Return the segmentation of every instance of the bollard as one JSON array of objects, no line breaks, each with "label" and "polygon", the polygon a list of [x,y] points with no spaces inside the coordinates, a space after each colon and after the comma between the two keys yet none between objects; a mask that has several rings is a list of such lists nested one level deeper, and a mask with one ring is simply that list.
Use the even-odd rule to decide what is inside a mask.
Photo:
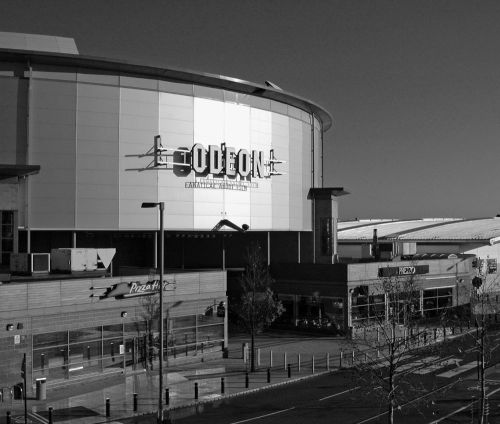
[{"label": "bollard", "polygon": [[355,358],[355,352],[353,349],[352,354],[352,363],[354,366]]},{"label": "bollard", "polygon": [[315,358],[313,353],[312,358],[312,372],[314,375],[315,371]]},{"label": "bollard", "polygon": [[326,354],[326,368],[329,372],[330,368],[330,355],[328,351]]},{"label": "bollard", "polygon": [[248,370],[245,374],[245,388],[249,388],[249,377]]},{"label": "bollard", "polygon": [[339,368],[342,368],[343,352],[342,348],[340,351],[339,358]]},{"label": "bollard", "polygon": [[50,407],[48,409],[48,424],[53,424],[53,409],[54,408]]},{"label": "bollard", "polygon": [[221,394],[224,394],[225,392],[225,378],[223,377],[221,377]]},{"label": "bollard", "polygon": [[169,404],[169,388],[166,388],[165,391],[165,402],[168,407]]},{"label": "bollard", "polygon": [[301,355],[299,352],[298,357],[298,371],[300,374],[301,368]]},{"label": "bollard", "polygon": [[270,350],[269,357],[269,367],[273,368],[272,367],[273,365],[273,354],[272,350]]},{"label": "bollard", "polygon": [[133,395],[133,411],[136,412],[137,412],[138,408],[138,395],[139,394],[135,393]]},{"label": "bollard", "polygon": [[6,413],[6,424],[10,424],[12,423],[11,418],[11,413],[12,412],[8,411]]},{"label": "bollard", "polygon": [[288,369],[287,368],[287,354],[285,351],[283,355],[284,370]]},{"label": "bollard", "polygon": [[270,383],[271,381],[271,371],[269,367],[267,370],[267,383]]},{"label": "bollard", "polygon": [[257,365],[260,366],[261,364],[261,352],[260,348],[257,348]]},{"label": "bollard", "polygon": [[110,399],[108,398],[106,398],[106,417],[110,417]]},{"label": "bollard", "polygon": [[198,384],[196,381],[194,386],[195,396],[195,400],[198,400],[199,397]]},{"label": "bollard", "polygon": [[288,374],[288,378],[291,378],[291,364],[288,364],[287,367]]}]

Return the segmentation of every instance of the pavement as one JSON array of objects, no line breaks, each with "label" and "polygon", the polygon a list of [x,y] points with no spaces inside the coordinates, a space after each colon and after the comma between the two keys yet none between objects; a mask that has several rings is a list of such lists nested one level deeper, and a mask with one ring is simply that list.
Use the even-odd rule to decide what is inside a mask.
[{"label": "pavement", "polygon": [[[285,332],[271,332],[256,337],[256,372],[250,372],[249,358],[244,359],[243,344],[250,342],[247,334],[230,335],[227,358],[216,357],[195,363],[187,364],[169,365],[164,376],[164,386],[169,392],[169,400],[164,409],[172,419],[193,413],[205,403],[302,380],[346,366],[353,355],[353,341],[338,337]],[[46,400],[28,399],[28,423],[49,423],[49,408],[52,408],[52,419],[54,423],[63,424],[69,423],[82,424],[146,422],[156,422],[149,414],[154,414],[158,409],[158,374],[156,366],[152,371],[144,370],[112,374],[93,381],[86,380],[76,381],[66,385],[48,386]],[[24,404],[22,400],[5,399],[0,404],[0,424],[7,423],[7,410],[11,415],[11,423],[24,423]],[[137,394],[137,407],[134,411],[134,393]]]}]

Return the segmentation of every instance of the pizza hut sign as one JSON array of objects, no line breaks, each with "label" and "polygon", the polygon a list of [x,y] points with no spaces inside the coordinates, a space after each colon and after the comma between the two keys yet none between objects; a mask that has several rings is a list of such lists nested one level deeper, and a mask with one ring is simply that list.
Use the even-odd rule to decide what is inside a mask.
[{"label": "pizza hut sign", "polygon": [[[105,293],[99,297],[102,298],[100,299],[113,297],[118,298],[124,298],[138,296],[151,295],[159,292],[160,286],[160,280],[151,280],[153,281],[141,282],[139,281],[127,282],[115,284],[106,289]],[[163,291],[174,291],[176,286],[175,282],[169,281],[163,281]]]}]

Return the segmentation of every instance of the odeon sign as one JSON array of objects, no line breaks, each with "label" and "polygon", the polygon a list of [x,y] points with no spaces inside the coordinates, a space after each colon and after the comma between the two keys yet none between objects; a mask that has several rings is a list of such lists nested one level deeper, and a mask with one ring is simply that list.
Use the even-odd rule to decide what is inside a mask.
[{"label": "odeon sign", "polygon": [[[270,149],[267,156],[264,151],[256,150],[249,151],[243,148],[237,151],[232,147],[227,147],[225,143],[219,145],[209,145],[208,148],[197,142],[190,150],[187,148],[171,148],[162,146],[160,137],[158,135],[155,139],[154,153],[155,151],[155,167],[169,165],[183,168],[183,172],[188,173],[191,171],[201,175],[211,174],[215,176],[221,176],[236,177],[238,174],[242,179],[253,178],[269,178],[274,175],[281,175],[282,173],[276,171],[275,165],[285,162],[276,158],[274,149]],[[174,156],[174,160],[168,160],[170,156]]]}]

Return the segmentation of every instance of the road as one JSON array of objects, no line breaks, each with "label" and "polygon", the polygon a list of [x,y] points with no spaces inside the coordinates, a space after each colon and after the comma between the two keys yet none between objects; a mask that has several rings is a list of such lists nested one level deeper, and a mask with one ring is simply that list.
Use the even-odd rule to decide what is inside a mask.
[{"label": "road", "polygon": [[[351,369],[345,369],[301,382],[295,382],[279,388],[271,389],[182,410],[172,411],[170,417],[173,423],[186,424],[203,423],[236,424],[250,423],[255,424],[284,423],[290,424],[317,423],[343,423],[362,424],[387,422],[385,396],[379,386],[363,384],[357,373]],[[479,391],[477,387],[476,354],[473,345],[473,338],[456,339],[440,345],[439,349],[419,354],[411,354],[406,357],[402,368],[408,373],[407,378],[415,390],[410,400],[402,404],[395,414],[395,422],[408,424],[435,423],[470,423],[472,414],[477,416],[477,410],[470,404],[473,397],[479,398]],[[491,393],[489,423],[500,423],[500,381],[488,381],[488,392]],[[495,362],[500,360],[499,348],[496,352]],[[500,343],[500,338],[496,335],[495,343]],[[140,422],[135,418],[125,422]],[[143,417],[145,423],[147,418]]]}]

